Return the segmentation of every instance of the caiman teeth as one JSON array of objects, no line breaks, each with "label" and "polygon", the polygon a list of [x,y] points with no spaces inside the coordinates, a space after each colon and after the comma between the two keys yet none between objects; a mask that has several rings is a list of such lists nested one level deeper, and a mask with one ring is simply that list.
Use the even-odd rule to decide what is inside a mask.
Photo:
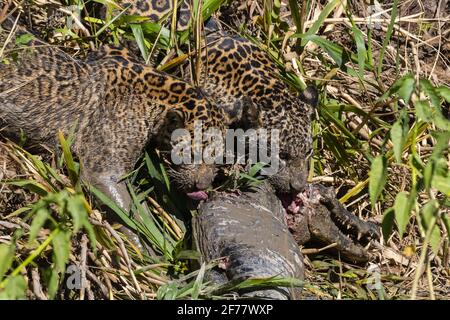
[{"label": "caiman teeth", "polygon": [[358,232],[357,239],[358,242],[361,238],[362,236],[362,233],[360,232]]}]

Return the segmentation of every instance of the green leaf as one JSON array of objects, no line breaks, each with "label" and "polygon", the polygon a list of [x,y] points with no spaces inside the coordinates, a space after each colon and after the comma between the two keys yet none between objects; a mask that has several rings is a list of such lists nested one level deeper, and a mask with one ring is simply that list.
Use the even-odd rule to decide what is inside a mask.
[{"label": "green leaf", "polygon": [[0,300],[12,300],[25,299],[26,297],[27,283],[23,276],[21,275],[16,275],[9,278],[8,277],[8,281],[5,286],[4,290],[0,292]]},{"label": "green leaf", "polygon": [[12,244],[6,244],[2,243],[1,245],[0,243],[0,281],[2,280],[7,270],[11,267],[13,260],[14,256],[15,246]]},{"label": "green leaf", "polygon": [[422,90],[426,93],[430,100],[433,107],[439,110],[440,110],[440,100],[437,92],[435,88],[428,79],[420,79],[419,82],[421,90]]},{"label": "green leaf", "polygon": [[[313,35],[317,34],[318,31],[323,24],[325,20],[331,13],[334,9],[340,2],[340,0],[335,0],[330,2],[325,6],[317,19],[314,23],[308,30],[305,34],[306,36]],[[306,38],[303,38],[301,42],[301,47],[305,46],[310,39]],[[306,4],[306,2],[303,3]]]},{"label": "green leaf", "polygon": [[255,163],[257,164],[252,165],[248,172],[248,175],[252,177],[255,177],[257,174],[266,164],[261,162]]},{"label": "green leaf", "polygon": [[25,45],[29,44],[30,41],[34,39],[34,37],[33,35],[29,33],[25,33],[25,34],[20,35],[16,37],[16,41],[15,41],[17,45]]},{"label": "green leaf", "polygon": [[415,102],[415,110],[417,117],[421,120],[425,122],[430,122],[432,118],[432,111],[431,109],[428,101],[420,100],[422,101],[419,101]]},{"label": "green leaf", "polygon": [[415,87],[415,80],[412,74],[407,74],[394,82],[394,83],[391,87],[387,92],[383,94],[380,100],[384,100],[393,95],[396,94],[402,99],[405,101],[405,104],[408,104]]},{"label": "green leaf", "polygon": [[30,228],[29,239],[29,243],[33,242],[36,238],[40,229],[41,229],[45,222],[50,216],[50,213],[47,207],[45,207],[45,203],[41,202],[40,202],[36,205],[38,206],[35,212],[33,220]]},{"label": "green leaf", "polygon": [[395,157],[397,163],[401,163],[401,159],[405,140],[406,140],[407,130],[408,132],[408,126],[406,122],[406,129],[405,126],[405,122],[403,121],[403,117],[400,117],[394,124],[391,129],[390,131],[390,135],[392,140],[394,153]]},{"label": "green leaf", "polygon": [[[431,200],[425,204],[421,209],[422,225],[425,231],[428,232],[433,218],[437,218],[439,211],[439,204],[437,200]],[[436,255],[438,253],[440,241],[440,233],[439,229],[435,223],[433,226],[433,230],[431,231],[430,244],[433,251]]]},{"label": "green leaf", "polygon": [[435,89],[436,93],[442,97],[449,103],[450,103],[450,88],[446,86],[441,86]]},{"label": "green leaf", "polygon": [[49,193],[48,192],[45,187],[41,184],[33,180],[9,180],[1,182],[3,183],[20,187],[28,190],[41,196],[45,196]]},{"label": "green leaf", "polygon": [[67,203],[66,207],[68,212],[69,212],[73,219],[73,223],[74,227],[73,229],[74,233],[78,231],[85,223],[87,220],[88,213],[85,204],[85,200],[83,195],[79,195],[72,196],[67,199]]},{"label": "green leaf", "polygon": [[178,260],[185,259],[199,260],[201,258],[201,254],[198,251],[194,250],[183,250],[177,253],[175,258]]},{"label": "green leaf", "polygon": [[193,288],[192,295],[192,299],[197,300],[199,295],[203,284],[203,280],[205,275],[206,268],[206,264],[204,263],[203,263],[202,264],[199,271],[194,283]]},{"label": "green leaf", "polygon": [[59,272],[64,273],[66,265],[69,260],[70,253],[71,249],[71,242],[70,240],[71,236],[71,232],[67,231],[60,230],[54,237],[52,240],[53,247],[54,259],[56,269],[55,270]]},{"label": "green leaf", "polygon": [[129,186],[129,191],[132,198],[134,204],[137,209],[137,214],[140,218],[135,218],[136,223],[140,230],[147,238],[147,239],[164,253],[168,259],[173,259],[173,256],[172,256],[175,244],[173,239],[165,235],[162,231],[164,228],[158,225],[157,221],[152,214],[149,214],[149,211],[142,205],[140,203],[133,189]]},{"label": "green leaf", "polygon": [[365,66],[365,63],[367,55],[367,51],[365,46],[365,42],[363,33],[353,24],[352,27],[353,36],[357,47],[358,65],[358,73],[360,78],[363,79]]},{"label": "green leaf", "polygon": [[53,299],[57,293],[59,280],[59,274],[57,270],[55,269],[51,269],[51,272],[50,277],[48,283],[48,294],[50,299]]},{"label": "green leaf", "polygon": [[380,155],[375,158],[372,163],[371,166],[369,181],[369,190],[370,198],[372,206],[374,206],[384,187],[386,183],[387,175],[387,169],[386,160],[384,156]]},{"label": "green leaf", "polygon": [[126,226],[136,231],[138,228],[136,224],[123,209],[122,209],[113,201],[107,196],[104,194],[98,189],[93,186],[89,186],[89,189],[96,197],[99,200],[116,214],[124,222]]},{"label": "green leaf", "polygon": [[440,244],[441,238],[440,231],[437,225],[434,225],[431,233],[430,240],[430,245],[433,252],[436,256],[438,253],[440,248]]},{"label": "green leaf", "polygon": [[395,214],[395,218],[398,228],[400,237],[401,239],[403,235],[410,218],[410,209],[408,193],[404,192],[399,192],[396,197],[394,206]]},{"label": "green leaf", "polygon": [[390,208],[385,211],[382,222],[382,231],[384,240],[386,243],[392,233],[395,217],[395,213],[393,208]]},{"label": "green leaf", "polygon": [[421,210],[422,224],[424,229],[427,230],[428,228],[431,223],[433,217],[436,217],[437,213],[438,213],[439,205],[438,201],[434,199],[429,201],[423,206]]},{"label": "green leaf", "polygon": [[140,24],[130,24],[133,34],[137,43],[144,61],[147,61],[149,53],[145,42],[145,37],[143,31],[143,30]]},{"label": "green leaf", "polygon": [[78,168],[75,164],[71,151],[70,152],[70,147],[65,138],[61,130],[60,132],[59,130],[58,135],[60,144],[62,148],[64,158],[69,175],[69,177],[73,186],[74,186],[77,192],[82,192],[80,183],[79,178]]},{"label": "green leaf", "polygon": [[160,300],[173,300],[177,298],[178,292],[179,291],[175,282],[170,282],[167,284],[159,287],[158,291],[157,292],[157,299]]},{"label": "green leaf", "polygon": [[450,238],[450,214],[446,212],[443,212],[441,215],[441,217],[447,232],[447,236],[449,240]]},{"label": "green leaf", "polygon": [[[442,158],[442,155],[444,151],[448,150],[448,145],[450,138],[450,132],[441,132],[433,134],[436,140],[431,157],[425,167],[424,172],[424,185],[427,191],[429,191],[429,188],[434,184],[436,188],[442,189],[444,194],[447,194],[448,190],[448,181],[443,172],[439,174],[435,174],[436,169],[438,164]],[[434,182],[432,181],[437,180]]]},{"label": "green leaf", "polygon": [[380,76],[384,59],[385,52],[387,47],[390,42],[393,32],[393,30],[398,13],[398,0],[394,0],[391,12],[391,17],[386,33],[384,37],[382,48],[380,51],[379,56],[378,67],[377,72],[378,76]]},{"label": "green leaf", "polygon": [[301,37],[305,40],[311,41],[318,45],[331,56],[331,57],[340,68],[343,68],[345,64],[349,61],[350,58],[345,50],[340,46],[328,40],[323,38],[316,35],[309,35]]},{"label": "green leaf", "polygon": [[432,180],[431,183],[432,187],[435,188],[441,192],[448,197],[450,197],[450,175],[446,176],[444,176],[436,174],[437,175],[434,175]]}]

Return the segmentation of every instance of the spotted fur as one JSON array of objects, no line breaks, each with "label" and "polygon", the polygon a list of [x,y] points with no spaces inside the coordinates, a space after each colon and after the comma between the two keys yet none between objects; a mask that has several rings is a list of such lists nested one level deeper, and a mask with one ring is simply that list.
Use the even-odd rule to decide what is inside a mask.
[{"label": "spotted fur", "polygon": [[[263,128],[269,130],[277,129],[280,133],[280,153],[281,167],[278,173],[269,179],[279,192],[301,191],[307,179],[308,161],[312,153],[312,136],[310,127],[312,108],[293,93],[281,78],[279,70],[268,54],[250,41],[238,35],[231,35],[221,30],[218,21],[210,19],[206,27],[207,38],[205,47],[202,53],[202,68],[200,85],[207,95],[218,105],[222,107],[230,119],[235,118],[238,126],[247,125],[253,128]],[[130,5],[135,7],[134,14],[150,17],[155,21],[159,20],[171,10],[171,1],[159,0],[160,6],[150,5],[148,10],[143,10],[137,6],[140,1],[132,0],[125,0]],[[186,3],[182,5],[188,9]],[[243,125],[244,119],[247,123]],[[186,79],[190,78],[189,74]]]},{"label": "spotted fur", "polygon": [[281,162],[281,167],[278,173],[268,178],[278,191],[283,193],[302,190],[306,181],[308,168],[307,164],[312,152],[312,136],[310,126],[312,107],[308,105],[292,92],[282,79],[278,69],[273,61],[265,52],[248,40],[237,35],[230,36],[221,31],[217,31],[208,35],[206,48],[202,55],[202,62],[201,85],[209,97],[224,109],[230,118],[242,111],[243,115],[235,120],[248,119],[248,124],[243,124],[254,128],[263,128],[269,130],[278,129],[280,136],[280,146],[279,154]]},{"label": "spotted fur", "polygon": [[[171,15],[173,11],[173,0],[120,0],[116,2],[121,6],[122,9],[126,9],[126,14],[131,15],[137,15],[147,17],[150,21],[155,22],[163,21],[166,17],[171,22]],[[189,26],[190,16],[190,6],[188,0],[178,0],[177,15],[177,28],[179,31],[186,30]]]},{"label": "spotted fur", "polygon": [[[85,60],[74,59],[63,52],[36,40],[31,46],[21,51],[19,61],[14,64],[12,58],[9,64],[0,64],[0,127],[3,127],[2,133],[15,137],[22,131],[31,143],[46,143],[52,145],[56,144],[57,131],[61,130],[66,136],[74,132],[73,150],[81,160],[83,167],[82,172],[84,179],[101,190],[125,209],[129,209],[130,199],[126,187],[120,180],[133,166],[149,141],[154,140],[164,149],[171,150],[166,139],[174,127],[186,128],[192,135],[195,120],[202,119],[204,127],[215,127],[223,130],[223,112],[209,104],[200,91],[184,81],[160,72],[137,62],[124,50],[112,47],[105,47]],[[175,178],[180,179],[182,186],[187,189],[206,188],[214,180],[215,170],[213,166],[203,165],[186,165],[177,168],[178,172]],[[175,124],[172,119],[177,119],[181,124]]]}]

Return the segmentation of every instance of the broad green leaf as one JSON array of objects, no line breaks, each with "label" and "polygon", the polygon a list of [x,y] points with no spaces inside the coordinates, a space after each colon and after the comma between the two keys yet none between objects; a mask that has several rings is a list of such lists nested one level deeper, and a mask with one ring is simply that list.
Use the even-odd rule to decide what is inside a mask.
[{"label": "broad green leaf", "polygon": [[410,100],[410,99],[415,87],[415,80],[413,76],[409,74],[409,75],[404,76],[402,79],[401,85],[398,89],[397,94],[398,94],[400,98],[404,100],[407,106]]},{"label": "broad green leaf", "polygon": [[431,121],[432,117],[432,111],[431,109],[428,101],[420,100],[422,101],[417,101],[415,104],[415,110],[417,117],[421,120],[425,122],[427,122]]},{"label": "broad green leaf", "polygon": [[437,200],[431,200],[425,204],[422,208],[421,211],[422,223],[424,230],[427,230],[432,220],[432,218],[437,216],[439,208],[439,204]]},{"label": "broad green leaf", "polygon": [[440,243],[441,239],[440,231],[437,225],[434,225],[431,233],[430,240],[430,245],[432,249],[434,254],[437,255],[439,251],[440,247]]},{"label": "broad green leaf", "polygon": [[27,33],[20,35],[16,37],[16,41],[15,41],[17,45],[25,45],[29,44],[29,42],[35,38],[32,34],[28,33]]},{"label": "broad green leaf", "polygon": [[437,92],[435,87],[433,86],[429,80],[425,79],[420,79],[419,81],[420,87],[427,95],[429,98],[432,105],[432,106],[438,110],[440,110],[440,100]]},{"label": "broad green leaf", "polygon": [[384,241],[387,242],[392,232],[395,218],[395,213],[393,208],[390,208],[385,211],[382,222],[382,230]]},{"label": "broad green leaf", "polygon": [[22,275],[16,275],[9,278],[8,277],[8,282],[6,284],[4,289],[0,293],[0,300],[13,300],[26,299],[27,282],[26,281]]},{"label": "broad green leaf", "polygon": [[442,212],[441,217],[447,232],[447,236],[449,240],[450,238],[450,213],[444,212]]},{"label": "broad green leaf", "polygon": [[77,232],[82,226],[87,231],[91,246],[94,251],[96,251],[96,238],[94,230],[88,218],[89,216],[88,208],[86,206],[86,201],[83,194],[79,194],[69,198],[67,201],[67,210],[71,215],[73,219],[74,228],[74,232]]},{"label": "broad green leaf", "polygon": [[73,228],[74,233],[75,233],[85,224],[87,220],[88,212],[85,204],[85,200],[83,196],[78,194],[79,195],[72,196],[67,199],[67,204],[66,206],[67,210],[70,214],[72,216],[73,222],[74,227]]},{"label": "broad green leaf", "polygon": [[394,206],[395,214],[395,218],[398,228],[400,237],[401,239],[403,235],[410,218],[410,211],[409,198],[408,193],[404,192],[400,192],[396,197]]},{"label": "broad green leaf", "polygon": [[36,238],[40,230],[44,224],[46,220],[50,217],[50,213],[48,208],[46,207],[44,202],[40,202],[34,214],[33,220],[31,224],[29,238],[29,243],[33,242]]},{"label": "broad green leaf", "polygon": [[444,98],[449,104],[450,102],[450,88],[446,86],[441,86],[437,88],[436,89],[437,94]]},{"label": "broad green leaf", "polygon": [[402,99],[405,101],[405,104],[408,104],[415,87],[415,80],[412,74],[407,74],[394,82],[394,83],[387,92],[383,94],[380,100],[384,100],[393,95],[396,94]]},{"label": "broad green leaf", "polygon": [[431,183],[432,186],[441,192],[448,197],[450,197],[450,175],[444,176],[436,174],[436,175],[433,176]]},{"label": "broad green leaf", "polygon": [[374,206],[384,187],[386,182],[387,176],[387,171],[386,160],[384,156],[380,155],[375,158],[372,163],[371,166],[369,181],[369,190],[370,198],[372,206]]},{"label": "broad green leaf", "polygon": [[[439,211],[439,204],[437,200],[431,200],[423,206],[421,211],[422,223],[424,229],[427,233],[431,226],[431,222],[433,218],[437,218]],[[440,232],[437,224],[434,224],[431,233],[430,242],[430,246],[436,255],[439,249],[440,239]]]},{"label": "broad green leaf", "polygon": [[433,114],[433,122],[436,126],[437,128],[450,132],[450,120],[449,120],[445,117],[444,116],[440,110],[439,110]]},{"label": "broad green leaf", "polygon": [[10,268],[13,261],[14,256],[15,246],[12,244],[6,244],[2,243],[1,245],[0,243],[0,283],[8,269]]},{"label": "broad green leaf", "polygon": [[177,286],[175,282],[170,282],[167,284],[159,287],[158,291],[157,292],[157,299],[160,300],[172,300],[176,299],[178,294],[178,290]]},{"label": "broad green leaf", "polygon": [[390,135],[392,140],[394,153],[395,157],[397,163],[401,163],[401,160],[403,148],[405,140],[405,134],[404,129],[403,122],[401,118],[399,118],[394,124],[391,129],[390,131]]},{"label": "broad green leaf", "polygon": [[52,268],[51,271],[48,283],[48,294],[50,299],[53,299],[57,293],[59,280],[59,272],[54,268]]},{"label": "broad green leaf", "polygon": [[267,164],[261,162],[255,163],[257,164],[252,165],[248,172],[248,175],[254,177],[258,174],[257,173]]},{"label": "broad green leaf", "polygon": [[423,173],[423,177],[424,185],[427,191],[428,192],[431,187],[435,164],[434,162],[435,161],[429,160],[424,169]]},{"label": "broad green leaf", "polygon": [[52,240],[53,249],[54,257],[54,262],[56,267],[56,271],[63,273],[65,270],[66,265],[69,260],[70,253],[71,249],[71,242],[70,240],[71,236],[71,232],[67,231],[60,230],[54,237]]}]

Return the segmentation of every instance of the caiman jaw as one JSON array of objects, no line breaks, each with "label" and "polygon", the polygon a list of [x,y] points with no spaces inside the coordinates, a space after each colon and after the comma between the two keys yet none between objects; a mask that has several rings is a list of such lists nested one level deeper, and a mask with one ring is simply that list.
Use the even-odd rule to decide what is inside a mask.
[{"label": "caiman jaw", "polygon": [[326,244],[336,243],[335,249],[340,251],[344,257],[351,261],[360,262],[368,261],[368,255],[367,251],[371,240],[379,239],[380,235],[378,228],[374,223],[363,221],[346,210],[338,201],[335,197],[332,188],[328,188],[318,185],[311,184],[306,186],[305,190],[295,195],[283,195],[281,199],[286,211],[286,220],[292,231],[293,226],[292,221],[299,220],[292,217],[302,215],[311,239],[319,241]]}]

